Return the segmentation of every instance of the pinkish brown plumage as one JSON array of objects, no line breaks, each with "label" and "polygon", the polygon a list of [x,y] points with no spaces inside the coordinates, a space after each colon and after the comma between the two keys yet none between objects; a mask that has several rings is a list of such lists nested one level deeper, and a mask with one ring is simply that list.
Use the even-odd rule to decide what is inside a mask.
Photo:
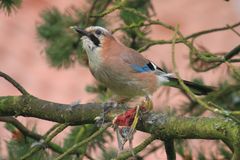
[{"label": "pinkish brown plumage", "polygon": [[[91,72],[97,80],[101,82],[117,94],[126,97],[134,97],[138,96],[151,95],[155,91],[162,85],[166,85],[181,88],[176,78],[172,77],[172,74],[166,73],[152,62],[145,58],[141,54],[134,50],[124,45],[112,36],[110,32],[104,28],[97,26],[91,26],[84,30],[77,27],[73,28],[82,36],[83,47],[86,51],[88,56],[89,61],[89,65]],[[206,94],[212,90],[211,88],[199,85],[191,82],[185,81],[185,84],[189,86],[195,94]]]}]

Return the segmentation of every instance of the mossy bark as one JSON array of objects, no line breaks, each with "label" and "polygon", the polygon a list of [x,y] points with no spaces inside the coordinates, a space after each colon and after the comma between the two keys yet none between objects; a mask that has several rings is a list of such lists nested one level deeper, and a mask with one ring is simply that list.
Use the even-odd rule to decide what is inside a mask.
[{"label": "mossy bark", "polygon": [[[232,150],[233,154],[232,160],[240,160],[240,125],[228,118],[216,116],[217,117],[181,117],[162,113],[158,113],[150,112],[143,115],[142,120],[138,124],[137,129],[148,133],[153,134],[162,140],[175,139],[198,139],[221,140]],[[72,125],[77,125],[84,124],[95,123],[95,118],[99,116],[103,111],[103,105],[94,103],[80,104],[73,106],[66,104],[61,104],[47,101],[39,99],[30,95],[26,95],[24,96],[10,96],[0,97],[0,116],[18,116],[33,117],[51,121],[61,123],[69,123]],[[125,111],[125,107],[120,105],[113,108],[106,114],[106,121],[110,121],[117,115]]]}]

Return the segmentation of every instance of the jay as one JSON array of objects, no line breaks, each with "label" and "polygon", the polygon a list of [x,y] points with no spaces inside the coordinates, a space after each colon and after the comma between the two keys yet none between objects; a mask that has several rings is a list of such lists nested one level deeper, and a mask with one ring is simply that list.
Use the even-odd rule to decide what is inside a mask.
[{"label": "jay", "polygon": [[[83,45],[88,57],[90,71],[96,79],[107,86],[107,87],[118,95],[131,98],[138,96],[143,96],[150,95],[158,89],[162,85],[175,87],[180,88],[181,87],[177,79],[172,76],[172,74],[164,72],[162,69],[152,62],[136,51],[126,46],[120,42],[106,29],[102,27],[96,26],[90,26],[84,30],[76,26],[71,27],[80,34]],[[183,81],[195,94],[199,95],[203,95],[207,94],[212,91],[211,87],[204,86],[188,81]]]},{"label": "jay", "polygon": [[[136,51],[126,46],[120,42],[106,29],[102,27],[96,26],[90,26],[84,30],[76,26],[73,26],[72,29],[80,34],[83,45],[83,47],[87,54],[89,63],[89,67],[91,72],[96,79],[105,85],[111,90],[122,97],[131,98],[139,96],[146,96],[145,104],[152,105],[149,96],[153,94],[160,86],[169,86],[179,88],[181,89],[178,79],[173,77],[173,74],[167,73],[155,64]],[[184,83],[197,95],[205,95],[214,90],[210,87],[201,85],[191,82],[184,80]],[[135,109],[136,113],[132,121],[132,126],[136,127],[136,123],[133,124],[136,119],[138,109]],[[129,110],[126,114],[130,114]]]}]

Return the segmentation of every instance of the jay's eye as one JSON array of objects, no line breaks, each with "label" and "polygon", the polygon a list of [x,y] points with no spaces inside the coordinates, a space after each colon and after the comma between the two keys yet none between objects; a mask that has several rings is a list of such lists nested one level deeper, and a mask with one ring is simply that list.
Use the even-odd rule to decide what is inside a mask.
[{"label": "jay's eye", "polygon": [[102,31],[101,30],[97,30],[95,31],[96,35],[98,35],[102,34]]}]

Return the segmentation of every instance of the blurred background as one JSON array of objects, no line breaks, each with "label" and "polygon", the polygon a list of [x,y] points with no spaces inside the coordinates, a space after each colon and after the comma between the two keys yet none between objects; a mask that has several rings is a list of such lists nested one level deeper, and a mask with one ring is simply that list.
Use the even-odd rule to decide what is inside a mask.
[{"label": "blurred background", "polygon": [[[39,1],[24,0],[19,9],[9,15],[0,10],[0,70],[14,78],[18,82],[31,94],[42,99],[56,102],[69,104],[78,100],[83,103],[96,101],[96,94],[86,92],[86,85],[95,85],[95,81],[88,68],[75,62],[66,68],[60,67],[53,67],[45,53],[45,49],[47,45],[38,35],[37,27],[43,23],[43,19],[41,16],[45,10],[55,7],[61,12],[71,14],[72,10],[72,6],[85,10],[89,8],[90,4],[83,0],[60,0],[56,1],[38,0]],[[230,0],[229,2],[222,0],[204,0],[200,1],[184,0],[171,0],[167,1],[159,0],[153,0],[151,1],[155,14],[152,10],[153,17],[171,25],[179,24],[183,34],[186,35],[203,30],[214,28],[223,27],[229,24],[234,24],[240,20],[240,0]],[[228,71],[224,65],[208,72],[198,73],[192,70],[189,65],[188,55],[188,51],[186,47],[182,45],[177,45],[176,51],[176,55],[178,70],[182,78],[189,80],[197,78],[201,78],[205,84],[216,86],[221,82],[228,80]],[[240,39],[233,31],[229,30],[228,31],[218,32],[198,38],[196,44],[205,48],[212,52],[217,53],[228,52],[240,43]],[[154,109],[167,111],[180,109],[187,99],[179,94],[179,90],[175,89],[170,89],[162,88],[154,94]],[[160,66],[164,66],[170,71],[172,70],[171,55],[171,45],[156,45],[145,51],[142,54]],[[17,117],[23,124],[31,128],[37,124],[36,129],[39,133],[45,133],[53,123],[33,118],[29,118]],[[157,26],[153,26],[148,30],[149,36],[153,39],[168,39],[172,37],[172,32],[161,27]],[[12,138],[12,134],[4,128],[4,123],[0,122],[0,133],[1,155],[7,157],[6,145],[5,141]],[[0,96],[15,95],[19,95],[18,91],[3,79],[0,79]],[[208,150],[214,144],[208,143],[207,148],[203,144],[207,142],[196,140],[192,140],[190,144],[195,153],[200,150]],[[115,18],[119,12],[114,12],[106,17],[107,28],[111,30],[118,26],[118,18]],[[145,157],[147,159],[167,159],[163,150],[159,150]],[[147,135],[143,133],[138,133],[134,140],[134,145],[139,144]],[[70,130],[66,130],[55,139],[55,142],[62,143],[62,139]],[[115,36],[123,40],[120,32],[116,32]],[[117,144],[107,144],[112,147],[117,149]],[[183,159],[178,155],[178,160]],[[162,144],[157,141],[156,145]]]}]

